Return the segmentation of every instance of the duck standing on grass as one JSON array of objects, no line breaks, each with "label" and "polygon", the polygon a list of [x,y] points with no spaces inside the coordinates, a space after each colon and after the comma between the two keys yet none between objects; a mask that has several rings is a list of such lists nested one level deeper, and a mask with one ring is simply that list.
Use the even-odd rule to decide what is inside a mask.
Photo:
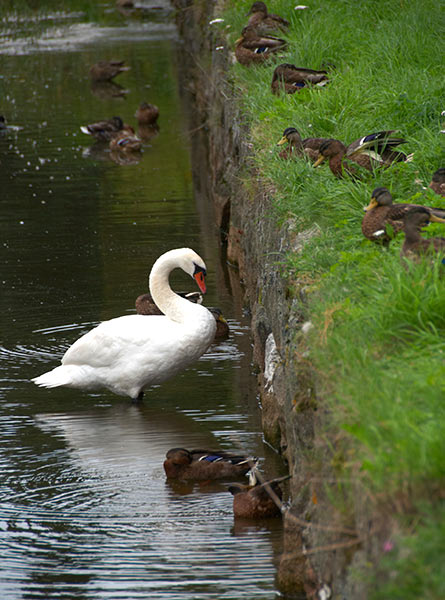
[{"label": "duck standing on grass", "polygon": [[445,168],[442,167],[435,171],[430,182],[429,187],[437,194],[445,197]]},{"label": "duck standing on grass", "polygon": [[169,285],[169,273],[179,267],[195,279],[202,293],[206,291],[205,281],[206,267],[201,257],[189,248],[178,248],[170,251],[159,257],[152,267],[149,279],[150,292],[155,302],[163,312],[163,316],[128,315],[105,321],[76,341],[67,351],[62,359],[62,365],[32,380],[37,385],[49,388],[63,386],[86,390],[107,389],[116,394],[128,396],[135,401],[142,400],[144,389],[152,385],[161,383],[179,372],[196,360],[205,352],[214,339],[216,328],[215,318],[204,306],[192,303],[176,294]]},{"label": "duck standing on grass", "polygon": [[277,143],[278,146],[287,145],[279,154],[280,158],[287,159],[297,156],[302,157],[307,156],[311,161],[315,161],[319,155],[319,150],[321,146],[328,138],[308,138],[302,139],[300,134],[296,128],[292,127],[288,127],[283,132],[283,136]]},{"label": "duck standing on grass", "polygon": [[391,240],[403,229],[404,225],[403,220],[406,213],[413,208],[422,208],[428,211],[432,216],[431,220],[440,219],[445,219],[445,209],[424,206],[416,204],[404,203],[400,203],[394,204],[392,195],[386,187],[378,187],[373,190],[371,200],[369,204],[365,209],[365,214],[362,220],[362,233],[368,239],[374,242],[379,242],[388,247]]},{"label": "duck standing on grass", "polygon": [[[431,221],[445,223],[445,219],[440,219],[431,214],[426,208],[420,206],[409,209],[405,214],[403,218],[403,227],[405,235],[405,240],[400,253],[401,257],[405,257],[414,260],[420,257],[428,255],[432,256],[445,253],[445,238],[441,237],[423,238],[421,234],[422,228],[428,225]],[[441,263],[445,263],[444,257]]]},{"label": "duck standing on grass", "polygon": [[325,159],[329,159],[329,166],[331,171],[337,178],[343,178],[345,173],[353,177],[357,177],[358,173],[357,169],[354,167],[354,163],[371,172],[380,167],[387,167],[396,162],[404,161],[408,162],[412,160],[412,154],[407,155],[402,152],[393,150],[396,146],[407,142],[402,138],[391,137],[393,130],[382,131],[364,136],[353,142],[346,147],[341,141],[334,139],[329,139],[319,148],[319,157],[313,167],[318,167]]},{"label": "duck standing on grass", "polygon": [[287,42],[283,39],[271,36],[261,35],[254,26],[247,26],[243,28],[241,37],[235,43],[235,56],[239,63],[247,66],[251,64],[261,64],[269,59],[272,54],[280,51],[286,48]]},{"label": "duck standing on grass", "polygon": [[163,465],[167,478],[171,479],[190,480],[214,480],[245,476],[250,470],[255,468],[259,458],[242,455],[237,455],[222,451],[196,450],[189,450],[182,448],[173,448],[168,451]]}]

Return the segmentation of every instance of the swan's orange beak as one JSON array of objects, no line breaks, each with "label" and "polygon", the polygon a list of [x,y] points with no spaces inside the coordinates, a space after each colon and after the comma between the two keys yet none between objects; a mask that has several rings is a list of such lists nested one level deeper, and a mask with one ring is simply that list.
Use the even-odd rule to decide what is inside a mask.
[{"label": "swan's orange beak", "polygon": [[203,271],[198,271],[194,276],[195,279],[201,292],[204,294],[206,293],[205,275]]}]

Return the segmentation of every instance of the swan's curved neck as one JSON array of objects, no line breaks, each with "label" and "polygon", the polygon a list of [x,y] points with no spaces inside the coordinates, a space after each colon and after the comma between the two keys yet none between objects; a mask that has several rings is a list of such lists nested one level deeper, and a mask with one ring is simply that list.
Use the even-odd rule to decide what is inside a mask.
[{"label": "swan's curved neck", "polygon": [[175,268],[179,267],[178,258],[172,251],[166,255],[161,256],[154,264],[149,277],[149,290],[155,303],[167,317],[178,322],[183,322],[188,308],[191,303],[174,292],[169,285],[169,275]]}]

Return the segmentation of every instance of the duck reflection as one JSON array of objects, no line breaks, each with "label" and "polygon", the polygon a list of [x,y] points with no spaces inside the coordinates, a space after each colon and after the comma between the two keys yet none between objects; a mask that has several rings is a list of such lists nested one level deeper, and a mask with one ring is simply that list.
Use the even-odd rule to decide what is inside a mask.
[{"label": "duck reflection", "polygon": [[124,99],[129,92],[129,90],[124,88],[120,85],[112,81],[92,81],[90,88],[93,95],[102,100],[115,99]]}]

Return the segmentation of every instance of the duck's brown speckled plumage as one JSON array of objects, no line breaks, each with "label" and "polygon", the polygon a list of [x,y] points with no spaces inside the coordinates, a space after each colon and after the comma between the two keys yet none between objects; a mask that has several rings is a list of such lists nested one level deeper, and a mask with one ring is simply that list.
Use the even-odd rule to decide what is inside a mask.
[{"label": "duck's brown speckled plumage", "polygon": [[282,490],[279,484],[290,477],[285,476],[261,483],[257,482],[253,485],[241,485],[235,484],[230,486],[229,489],[233,496],[233,510],[235,518],[257,519],[281,516],[281,509],[280,505],[282,497]]},{"label": "duck's brown speckled plumage", "polygon": [[[163,314],[153,300],[150,293],[146,293],[136,297],[135,306],[137,314],[148,315],[161,315]],[[207,307],[214,317],[216,321],[215,341],[220,341],[226,339],[228,336],[230,331],[229,326],[220,309],[213,307]],[[201,304],[203,295],[198,292],[175,292],[179,295],[192,302]]]},{"label": "duck's brown speckled plumage", "polygon": [[134,129],[124,123],[120,117],[116,116],[109,119],[107,119],[92,123],[85,126],[81,126],[81,131],[84,133],[93,137],[97,140],[103,142],[108,142],[122,132],[125,131],[134,133]]},{"label": "duck's brown speckled plumage", "polygon": [[293,127],[289,127],[284,130],[283,135],[277,144],[278,145],[288,144],[279,154],[280,158],[287,159],[297,156],[298,157],[302,157],[306,155],[311,161],[315,161],[318,158],[320,146],[325,142],[327,138],[308,138],[302,139],[300,134],[297,129]]},{"label": "duck's brown speckled plumage", "polygon": [[336,177],[341,178],[346,174],[354,177],[358,177],[358,172],[354,165],[354,163],[371,172],[380,167],[387,167],[395,162],[411,160],[412,155],[406,155],[399,151],[394,150],[395,147],[406,142],[403,138],[390,137],[393,131],[382,131],[364,136],[346,146],[340,140],[332,139],[327,140],[320,148],[319,158],[314,166],[318,166],[324,159],[329,159],[329,165],[332,172]]},{"label": "duck's brown speckled plumage", "polygon": [[172,479],[204,481],[202,480],[215,480],[220,479],[235,478],[246,475],[249,470],[255,466],[257,462],[257,458],[243,455],[232,454],[227,452],[195,449],[196,450],[189,450],[182,448],[173,448],[168,451],[163,465],[167,478]]},{"label": "duck's brown speckled plumage", "polygon": [[[409,209],[405,214],[403,218],[403,227],[405,235],[405,239],[400,253],[401,257],[405,257],[414,260],[427,255],[434,257],[436,254],[445,252],[445,238],[441,237],[423,238],[421,234],[422,228],[428,225],[432,221],[438,222],[438,220],[430,211],[423,207],[415,207]],[[445,219],[439,221],[445,223]]]},{"label": "duck's brown speckled plumage", "polygon": [[269,59],[271,55],[283,49],[287,46],[287,42],[283,39],[271,36],[261,35],[254,26],[247,26],[242,30],[242,34],[235,44],[235,56],[239,63],[247,66],[253,64],[261,64]]},{"label": "duck's brown speckled plumage", "polygon": [[445,198],[445,168],[442,167],[435,171],[430,182],[429,187],[437,194]]},{"label": "duck's brown speckled plumage", "polygon": [[156,105],[146,102],[142,102],[139,106],[135,114],[139,125],[155,125],[159,116],[159,109]]},{"label": "duck's brown speckled plumage", "polygon": [[427,210],[430,214],[440,218],[445,218],[445,209],[431,207],[408,203],[401,203],[393,204],[393,199],[391,194],[387,188],[379,187],[373,190],[370,204],[366,207],[366,211],[362,221],[362,231],[364,236],[371,241],[378,242],[386,245],[402,230],[404,225],[403,220],[406,213],[413,208],[421,208]]},{"label": "duck's brown speckled plumage", "polygon": [[284,32],[289,28],[289,21],[282,17],[276,14],[269,13],[266,4],[263,2],[254,2],[248,13],[249,17],[248,24],[256,27],[260,33],[271,31],[280,30]]},{"label": "duck's brown speckled plumage", "polygon": [[277,95],[282,91],[288,94],[292,94],[300,90],[310,84],[315,85],[323,85],[328,82],[328,76],[326,71],[318,71],[306,68],[301,68],[289,63],[282,63],[275,68],[272,76],[271,89],[273,93]]},{"label": "duck's brown speckled plumage", "polygon": [[130,69],[130,67],[124,65],[125,61],[110,60],[110,61],[103,60],[91,66],[89,73],[92,80],[97,82],[100,81],[108,81],[112,79],[121,73]]}]

